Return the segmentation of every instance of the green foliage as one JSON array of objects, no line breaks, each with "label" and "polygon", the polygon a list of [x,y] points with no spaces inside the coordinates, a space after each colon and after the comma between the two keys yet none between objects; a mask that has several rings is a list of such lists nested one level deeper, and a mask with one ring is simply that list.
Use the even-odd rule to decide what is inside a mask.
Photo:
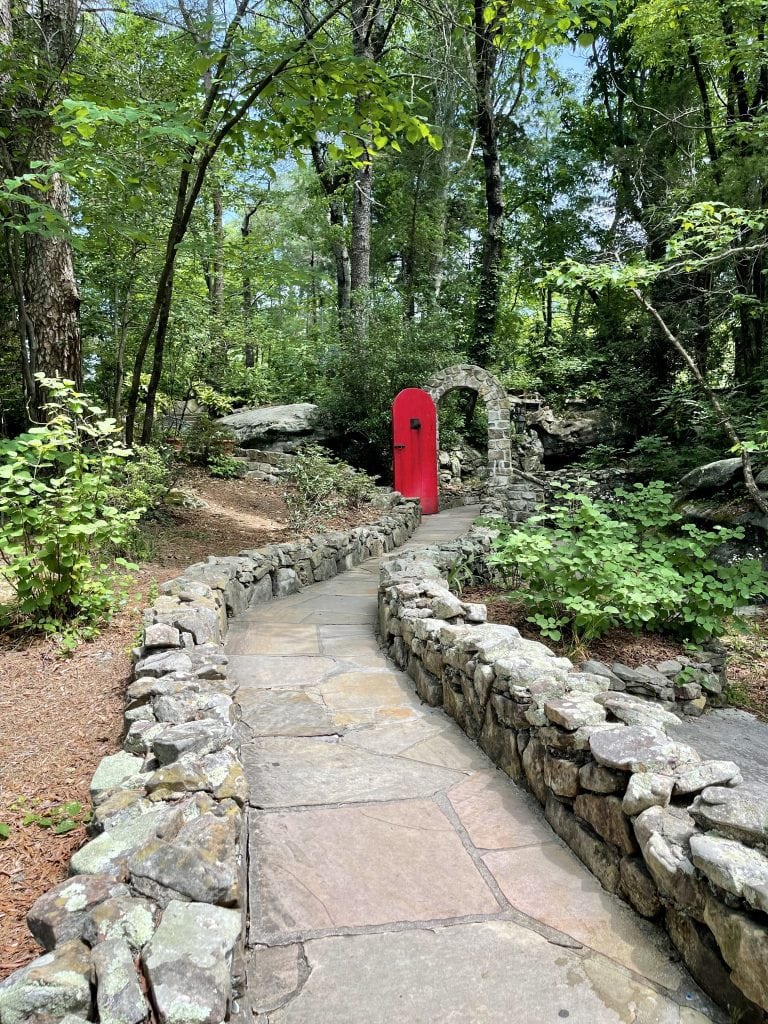
[{"label": "green foliage", "polygon": [[208,463],[208,471],[211,476],[223,479],[234,479],[242,476],[242,470],[240,465],[237,460],[230,456],[225,454],[214,454]]},{"label": "green foliage", "polygon": [[[60,835],[68,833],[87,824],[91,818],[91,811],[79,801],[71,800],[52,805],[47,804],[39,798],[18,797],[8,807],[20,817],[20,825],[25,828],[34,825],[43,830],[50,830],[51,834]],[[0,826],[0,838],[8,838],[11,830],[9,825]]]},{"label": "green foliage", "polygon": [[286,502],[289,509],[291,524],[298,529],[321,525],[344,511],[358,508],[371,501],[376,489],[375,479],[334,458],[327,450],[317,445],[306,445],[291,462],[289,476],[292,486],[286,493]]},{"label": "green foliage", "polygon": [[743,560],[734,565],[719,565],[711,555],[723,542],[744,535],[740,529],[730,530],[718,527],[705,531],[684,522],[675,509],[675,498],[662,482],[656,481],[617,492],[615,504],[597,500],[583,494],[562,490],[548,516],[537,516],[516,530],[505,529],[495,542],[490,562],[506,574],[513,586],[512,597],[522,601],[543,636],[559,641],[564,635],[588,641],[617,626],[675,635],[696,642],[721,634],[734,608],[767,591],[768,581],[757,560]]},{"label": "green foliage", "polygon": [[231,412],[234,404],[234,396],[224,393],[209,385],[202,382],[195,382],[192,386],[192,391],[197,400],[211,412],[215,416],[223,416]]},{"label": "green foliage", "polygon": [[400,304],[390,298],[370,296],[365,315],[369,318],[367,338],[359,337],[356,327],[350,327],[350,335],[342,346],[335,349],[326,369],[327,384],[319,400],[326,413],[334,435],[342,439],[344,457],[352,463],[379,472],[388,470],[391,462],[391,401],[401,388],[421,385],[439,368],[455,362],[458,345],[454,325],[449,317],[437,312],[420,322],[407,321],[403,316]]},{"label": "green foliage", "polygon": [[113,481],[107,491],[107,503],[122,512],[131,512],[140,509],[142,517],[152,513],[162,506],[163,500],[178,473],[178,468],[170,452],[166,449],[150,446],[134,446],[132,458],[125,460],[117,466]]},{"label": "green foliage", "polygon": [[38,376],[38,384],[46,391],[45,424],[33,427],[13,440],[0,442],[0,573],[15,591],[16,603],[11,613],[17,620],[54,633],[60,631],[62,623],[92,625],[110,614],[119,598],[119,578],[129,566],[120,558],[113,567],[98,559],[105,545],[124,542],[142,509],[120,509],[109,503],[109,496],[130,453],[119,442],[117,425],[68,381]]},{"label": "green foliage", "polygon": [[473,565],[473,561],[469,556],[457,558],[451,565],[447,573],[446,577],[449,589],[460,597],[466,585],[472,583],[475,578],[475,574]]},{"label": "green foliage", "polygon": [[618,446],[604,443],[591,446],[580,462],[589,469],[607,469],[624,468],[642,479],[653,479],[674,483],[691,469],[722,457],[721,449],[702,443],[676,444],[668,437],[661,434],[650,434],[641,437],[627,450]]},{"label": "green foliage", "polygon": [[208,467],[216,461],[220,462],[233,448],[233,437],[225,428],[204,416],[200,416],[194,422],[188,431],[182,435],[182,445],[180,455],[181,460],[193,466]]}]

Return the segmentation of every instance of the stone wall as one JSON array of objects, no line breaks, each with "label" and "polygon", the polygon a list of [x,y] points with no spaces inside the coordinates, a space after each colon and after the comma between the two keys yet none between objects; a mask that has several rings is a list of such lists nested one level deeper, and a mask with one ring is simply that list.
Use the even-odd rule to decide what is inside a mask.
[{"label": "stone wall", "polygon": [[144,632],[126,697],[124,750],[101,760],[91,783],[93,838],[70,858],[70,877],[39,898],[28,913],[29,929],[47,953],[0,984],[0,1024],[76,1024],[85,1020],[127,1024],[156,1020],[166,1024],[220,1024],[237,1013],[237,1000],[243,984],[247,782],[241,765],[236,686],[228,677],[222,645],[230,619],[249,607],[288,595],[393,549],[411,536],[420,519],[419,503],[381,494],[386,507],[378,521],[347,531],[314,535],[309,540],[260,548],[190,566],[181,576],[162,585],[160,595],[144,613]]},{"label": "stone wall", "polygon": [[453,390],[464,389],[475,391],[485,404],[488,418],[488,482],[489,490],[506,487],[510,482],[512,469],[510,403],[508,395],[497,379],[483,368],[469,364],[462,364],[439,371],[422,388],[433,398],[436,406],[444,395]]},{"label": "stone wall", "polygon": [[289,477],[295,457],[294,453],[254,449],[239,448],[235,450],[234,457],[240,465],[245,479],[253,481],[263,481],[274,484],[285,480]]},{"label": "stone wall", "polygon": [[393,659],[410,675],[421,698],[431,706],[442,706],[502,770],[535,793],[551,826],[608,890],[625,898],[639,914],[663,924],[695,979],[708,994],[744,1024],[768,1020],[768,789],[743,780],[735,762],[702,760],[693,748],[669,737],[667,731],[680,720],[662,705],[627,692],[611,690],[604,676],[575,667],[542,644],[522,638],[514,627],[487,624],[485,606],[464,602],[449,590],[446,577],[458,560],[481,562],[492,541],[490,532],[474,529],[461,541],[388,560],[382,568],[379,603],[380,633]]}]

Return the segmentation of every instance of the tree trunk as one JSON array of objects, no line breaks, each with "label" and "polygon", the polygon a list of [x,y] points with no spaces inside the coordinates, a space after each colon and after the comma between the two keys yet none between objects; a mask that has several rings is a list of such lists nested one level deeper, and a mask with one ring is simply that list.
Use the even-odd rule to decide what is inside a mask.
[{"label": "tree trunk", "polygon": [[[24,235],[23,264],[15,287],[22,345],[21,360],[30,413],[36,415],[43,397],[36,386],[30,389],[31,378],[37,372],[73,380],[80,387],[82,383],[81,338],[79,318],[80,297],[74,269],[72,245],[65,234],[47,235],[28,230]],[[4,148],[4,160],[17,175],[27,173],[34,161],[44,168],[58,157],[58,144],[49,111],[67,94],[62,74],[71,61],[77,41],[77,0],[43,0],[34,19],[28,18],[23,10],[18,14],[21,30],[34,50],[37,76],[27,96],[18,98],[16,104],[24,107],[23,113],[12,108],[3,118],[7,141]],[[53,174],[45,193],[29,190],[28,195],[38,203],[47,205],[65,227],[70,223],[70,195],[68,185],[59,174]],[[0,1],[0,42],[11,46],[17,33],[13,22],[14,12],[7,0]],[[19,152],[14,151],[14,125],[23,115],[23,145]]]},{"label": "tree trunk", "polygon": [[[26,300],[26,311],[34,330],[36,350],[33,372],[41,372],[50,377],[61,377],[73,380],[80,387],[82,383],[81,336],[79,319],[80,297],[74,270],[72,247],[68,239],[59,237],[53,238],[31,232],[25,234],[24,289]],[[70,202],[69,187],[57,173],[45,195],[48,204],[64,220],[69,221]]]},{"label": "tree trunk", "polygon": [[337,306],[341,326],[345,320],[351,306],[351,263],[349,250],[344,237],[345,226],[344,207],[343,202],[339,199],[333,199],[329,206],[329,221],[333,234],[332,247],[336,273]]},{"label": "tree trunk", "polygon": [[[360,158],[363,164],[355,169],[352,180],[353,186],[351,222],[351,303],[355,316],[355,330],[358,335],[358,342],[364,340],[367,334],[367,316],[365,303],[356,298],[358,292],[367,292],[371,281],[370,264],[373,191],[372,139],[363,140],[364,152]],[[351,11],[353,50],[356,57],[373,62],[381,61],[388,36],[392,29],[399,7],[397,1],[387,23],[380,0],[353,0]],[[367,97],[365,92],[357,97],[358,109]]]},{"label": "tree trunk", "polygon": [[474,0],[474,31],[476,123],[483,156],[486,223],[481,256],[473,332],[470,354],[471,360],[481,366],[487,365],[497,325],[501,286],[500,276],[505,208],[497,128],[494,110],[494,79],[499,53],[493,40],[495,27],[485,22],[485,5],[482,0]]},{"label": "tree trunk", "polygon": [[365,166],[356,169],[353,178],[352,222],[351,243],[351,267],[350,280],[353,305],[355,293],[370,287],[370,267],[373,181],[372,168],[369,161]]},{"label": "tree trunk", "polygon": [[227,363],[227,347],[223,332],[224,294],[224,246],[223,201],[221,185],[217,180],[213,188],[212,206],[213,218],[213,237],[214,249],[211,267],[211,339],[218,358]]},{"label": "tree trunk", "polygon": [[754,303],[750,299],[756,300],[762,305],[765,290],[762,257],[747,255],[736,258],[735,269],[737,292],[742,298],[738,308],[738,324],[735,340],[735,375],[738,383],[745,383],[751,380],[762,363],[764,344],[764,326],[762,313],[757,311]]},{"label": "tree trunk", "polygon": [[331,170],[325,149],[318,140],[312,143],[311,150],[313,165],[324,193],[328,200],[328,217],[331,230],[331,244],[336,274],[337,307],[340,331],[344,330],[351,304],[351,259],[345,236],[346,232],[345,203],[340,193],[348,184],[350,179],[349,173],[345,172],[338,173]]},{"label": "tree trunk", "polygon": [[169,278],[158,318],[152,369],[147,391],[144,420],[142,426],[141,443],[147,446],[151,441],[155,414],[156,402],[162,371],[165,345],[172,301],[174,279],[173,274]]}]

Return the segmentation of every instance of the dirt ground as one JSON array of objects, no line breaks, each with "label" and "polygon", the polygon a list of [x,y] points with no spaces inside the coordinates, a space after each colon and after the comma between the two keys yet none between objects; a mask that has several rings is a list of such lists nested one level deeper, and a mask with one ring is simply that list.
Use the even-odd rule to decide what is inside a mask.
[{"label": "dirt ground", "polygon": [[[283,486],[234,480],[215,480],[197,471],[178,484],[203,499],[207,507],[197,510],[173,509],[143,528],[148,558],[141,566],[129,602],[95,640],[82,644],[72,657],[63,657],[52,639],[0,636],[0,834],[7,825],[10,837],[0,840],[0,980],[41,952],[25,928],[25,913],[37,897],[65,877],[69,856],[87,840],[85,820],[89,806],[88,785],[100,758],[120,748],[124,694],[131,668],[130,651],[139,637],[140,613],[156,585],[178,574],[186,566],[214,554],[229,555],[270,543],[294,540],[298,535],[289,528]],[[381,513],[370,507],[344,513],[321,528],[339,529],[374,519]],[[60,825],[72,830],[55,834]]]},{"label": "dirt ground", "polygon": [[[624,629],[615,629],[600,638],[574,649],[573,644],[557,643],[542,637],[535,627],[527,621],[523,605],[509,601],[496,587],[485,586],[462,590],[462,600],[482,602],[488,606],[488,621],[516,626],[525,637],[543,641],[558,653],[577,661],[593,659],[609,664],[618,661],[632,668],[673,658],[686,652],[682,643],[653,634],[636,634]],[[768,612],[745,620],[737,620],[722,639],[728,651],[727,671],[729,703],[750,711],[768,722]]]}]

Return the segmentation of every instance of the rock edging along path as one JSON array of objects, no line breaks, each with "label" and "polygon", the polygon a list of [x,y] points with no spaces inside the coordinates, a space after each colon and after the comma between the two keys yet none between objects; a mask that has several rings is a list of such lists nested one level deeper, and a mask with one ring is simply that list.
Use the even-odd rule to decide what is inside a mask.
[{"label": "rock edging along path", "polygon": [[[507,780],[449,718],[416,698],[411,680],[387,660],[374,635],[379,564],[374,560],[276,605],[249,610],[232,625],[226,642],[231,678],[237,682],[245,732],[241,756],[249,783],[250,883],[245,1018],[265,1024],[540,1024],[569,1019],[580,1024],[696,1024],[723,1019],[686,974],[663,932],[606,891],[554,833],[531,797]],[[474,510],[460,509],[427,519],[410,547],[453,540],[470,526]],[[452,607],[457,598],[440,595]]]},{"label": "rock edging along path", "polygon": [[190,566],[181,576],[161,586],[161,595],[144,614],[144,644],[137,650],[133,681],[127,691],[125,750],[102,760],[91,782],[93,839],[71,857],[70,877],[37,900],[27,916],[30,930],[47,953],[0,983],[0,1024],[76,1024],[79,1020],[137,1024],[153,1019],[163,1024],[219,1024],[230,1017],[244,983],[243,939],[246,902],[246,812],[248,789],[240,758],[239,708],[233,699],[237,688],[221,646],[230,619],[255,606],[293,594],[403,544],[420,521],[419,504],[382,491],[377,497],[384,510],[378,521],[343,532],[319,534],[306,541],[270,546]]},{"label": "rock edging along path", "polygon": [[[489,549],[492,534],[476,528],[459,542],[428,547],[393,557],[382,566],[379,605],[380,632],[396,663],[407,670],[420,696],[431,706],[441,706],[511,778],[530,787],[551,826],[609,891],[621,894],[642,917],[662,921],[679,953],[703,988],[741,1022],[763,1022],[768,1014],[768,787],[744,779],[732,760],[703,760],[694,748],[673,738],[681,720],[666,706],[625,691],[621,679],[575,667],[542,644],[522,638],[514,627],[484,624],[485,606],[464,603],[449,590],[444,576],[460,556],[469,566]],[[520,896],[520,855],[484,858],[500,887]]]}]

